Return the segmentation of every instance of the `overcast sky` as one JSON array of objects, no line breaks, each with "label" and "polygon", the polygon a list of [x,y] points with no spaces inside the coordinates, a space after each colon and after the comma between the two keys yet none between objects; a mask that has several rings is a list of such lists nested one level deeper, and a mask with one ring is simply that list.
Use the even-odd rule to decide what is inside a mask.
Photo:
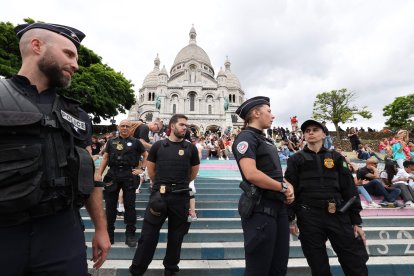
[{"label": "overcast sky", "polygon": [[227,56],[231,62],[231,70],[239,79],[247,98],[259,95],[270,96],[272,112],[276,117],[274,125],[288,125],[290,116],[297,115],[300,123],[311,116],[316,93],[338,89],[347,88],[357,94],[356,106],[366,106],[374,114],[371,120],[359,119],[354,125],[359,126],[381,128],[386,120],[382,115],[382,108],[399,96],[407,95],[414,92],[414,1],[393,1],[371,0],[358,1],[310,0],[281,1],[277,0],[248,1],[244,0],[174,1],[169,0],[161,1],[106,0],[38,1],[9,1],[0,11],[0,19],[15,24],[23,23],[23,18],[29,17],[36,20],[73,26],[83,31],[87,35],[82,44],[103,57],[103,62],[121,73],[135,85],[134,89],[138,91],[145,77],[153,68],[153,61],[157,53],[169,72],[177,53],[188,44],[190,27],[194,24],[197,34],[197,44],[207,52],[217,75]]}]

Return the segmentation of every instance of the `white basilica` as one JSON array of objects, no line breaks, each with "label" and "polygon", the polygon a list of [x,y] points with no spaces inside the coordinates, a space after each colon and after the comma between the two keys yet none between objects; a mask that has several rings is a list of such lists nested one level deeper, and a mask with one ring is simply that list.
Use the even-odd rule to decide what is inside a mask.
[{"label": "white basilica", "polygon": [[189,33],[190,39],[189,44],[179,51],[170,70],[170,76],[164,66],[160,71],[160,60],[157,55],[154,61],[154,68],[146,77],[140,90],[136,103],[129,111],[128,119],[133,120],[143,119],[148,122],[158,117],[167,124],[172,115],[178,113],[185,114],[189,119],[189,123],[202,132],[209,130],[229,130],[234,127],[242,125],[242,121],[234,112],[244,100],[244,92],[237,77],[231,71],[231,64],[227,57],[224,65],[226,69],[221,68],[216,77],[214,69],[207,54],[196,42],[196,32],[193,25]]}]

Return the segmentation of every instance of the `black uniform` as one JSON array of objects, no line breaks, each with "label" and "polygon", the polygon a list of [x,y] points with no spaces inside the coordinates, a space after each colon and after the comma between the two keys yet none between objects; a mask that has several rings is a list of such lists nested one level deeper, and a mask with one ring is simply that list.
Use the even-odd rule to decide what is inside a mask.
[{"label": "black uniform", "polygon": [[135,226],[137,218],[135,206],[136,192],[139,183],[138,176],[132,175],[132,169],[137,167],[141,156],[145,151],[144,147],[140,141],[133,137],[123,138],[119,136],[108,141],[106,145],[105,152],[108,153],[109,170],[105,182],[112,179],[112,185],[106,187],[104,191],[104,196],[105,200],[108,232],[111,241],[113,244],[115,226],[114,226],[116,219],[118,198],[120,189],[123,189],[124,206],[125,210],[124,221],[126,225],[126,238],[135,236],[136,226]]},{"label": "black uniform", "polygon": [[[354,237],[353,225],[360,225],[362,221],[359,213],[361,209],[358,193],[344,157],[337,152],[323,148],[317,153],[310,150],[305,146],[304,150],[297,153],[288,159],[285,177],[294,187],[296,200],[295,204],[290,207],[290,218],[293,219],[296,213],[297,221],[300,232],[299,236],[304,254],[312,271],[312,275],[331,275],[328,257],[325,244],[328,238],[336,253],[340,263],[346,275],[368,275],[366,264],[368,257],[363,241]],[[356,199],[349,209],[343,213],[339,209],[355,195]]]},{"label": "black uniform", "polygon": [[189,207],[189,185],[192,167],[196,166],[200,164],[197,148],[188,141],[174,142],[167,139],[158,141],[152,145],[147,160],[156,164],[156,172],[152,190],[144,218],[141,234],[132,264],[130,270],[133,275],[142,275],[147,269],[152,260],[158,242],[160,229],[168,216],[168,237],[166,255],[163,262],[166,272],[177,272],[179,269],[178,264],[180,260],[181,245],[183,241],[184,235],[188,233],[190,224],[187,220]]},{"label": "black uniform", "polygon": [[[250,217],[241,219],[243,229],[246,266],[245,275],[255,275],[259,276],[272,275],[286,275],[286,271],[289,252],[289,231],[287,210],[284,202],[284,197],[283,193],[261,189],[261,198]],[[281,166],[276,147],[271,140],[265,138],[263,132],[250,126],[237,135],[232,147],[244,182],[246,178],[241,169],[239,163],[243,157],[255,159],[257,169],[279,182],[283,182],[283,175]]]},{"label": "black uniform", "polygon": [[85,112],[79,108],[79,102],[56,94],[56,88],[50,88],[40,93],[24,76],[15,76],[10,80],[0,80],[0,249],[1,275],[86,275],[87,269],[85,243],[82,224],[79,213],[79,209],[93,189],[93,162],[89,154],[84,148],[90,144],[91,126],[89,118]]}]

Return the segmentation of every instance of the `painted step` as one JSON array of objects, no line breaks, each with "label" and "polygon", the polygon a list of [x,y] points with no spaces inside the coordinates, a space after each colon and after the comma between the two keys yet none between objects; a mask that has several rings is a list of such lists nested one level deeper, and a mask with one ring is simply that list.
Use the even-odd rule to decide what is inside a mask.
[{"label": "painted step", "polygon": [[[190,243],[184,242],[182,246],[181,255],[181,259],[192,260],[207,260],[244,259],[244,251],[243,242],[197,243]],[[367,246],[368,254],[371,256],[414,256],[414,239],[401,239],[399,240],[370,240]],[[125,259],[132,259],[135,252],[135,248],[130,248],[125,245],[123,240],[113,244],[108,255],[108,259],[120,260]],[[303,253],[299,241],[292,241],[290,247],[290,258],[303,258]],[[166,249],[166,243],[159,242],[153,259],[158,259],[160,260],[164,258]],[[328,241],[327,246],[327,250],[328,256],[336,256]],[[88,251],[87,249],[88,258],[91,258],[91,243],[87,241]]]},{"label": "painted step", "polygon": [[[202,229],[190,228],[189,232],[185,237],[185,242],[193,242],[197,243],[204,242],[243,242],[243,232],[241,228],[237,229]],[[384,240],[385,243],[391,240],[395,240],[414,239],[414,227],[364,227],[368,243],[372,240]],[[122,227],[116,228],[115,233],[115,241],[125,241],[125,227],[122,223]],[[167,229],[163,228],[160,232],[159,242],[167,242]],[[94,232],[90,229],[85,229],[85,237],[86,241],[91,241]],[[136,235],[138,239],[142,230],[138,227]],[[297,237],[291,235],[291,241],[298,241]]]},{"label": "painted step", "polygon": [[[239,217],[233,218],[203,218],[199,217],[197,221],[192,222],[191,229],[241,229],[241,221]],[[371,227],[412,227],[414,224],[414,216],[400,216],[398,217],[367,217],[363,218],[364,222],[364,228]],[[122,229],[125,227],[123,222],[123,218],[118,217],[116,221],[115,227],[118,229]],[[93,228],[90,218],[86,216],[82,218],[84,222],[86,228]],[[137,229],[141,229],[142,225],[142,218],[137,219]],[[165,222],[163,226],[164,228],[168,225]]]},{"label": "painted step", "polygon": [[[181,260],[180,265],[180,276],[234,276],[242,276],[244,271],[245,264],[244,260]],[[411,275],[414,270],[414,264],[411,257],[398,257],[386,256],[384,257],[371,257],[368,262],[369,275],[382,276],[396,276]],[[131,260],[107,260],[103,265],[101,269],[97,270],[89,268],[89,272],[94,276],[130,276],[128,269],[131,264]],[[287,276],[310,276],[310,270],[305,259],[289,259],[288,270]],[[144,276],[157,276],[162,275],[164,267],[161,260],[153,260]],[[337,258],[330,258],[331,272],[336,276],[344,276],[343,272],[339,265]],[[89,267],[92,267],[92,263],[89,261]]]}]

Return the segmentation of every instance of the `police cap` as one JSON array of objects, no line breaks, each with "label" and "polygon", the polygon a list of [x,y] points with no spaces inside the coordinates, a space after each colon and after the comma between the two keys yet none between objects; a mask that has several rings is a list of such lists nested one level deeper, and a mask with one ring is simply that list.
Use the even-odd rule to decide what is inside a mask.
[{"label": "police cap", "polygon": [[309,119],[311,120],[306,120],[301,126],[302,133],[303,132],[305,132],[306,128],[311,125],[315,125],[320,127],[326,135],[327,133],[328,135],[328,131],[326,127],[321,123],[315,120]]},{"label": "police cap", "polygon": [[23,34],[29,30],[37,28],[38,29],[43,29],[51,31],[59,34],[67,38],[74,43],[74,44],[78,49],[80,46],[80,42],[84,39],[85,35],[83,32],[72,27],[61,25],[49,23],[33,23],[31,24],[24,24],[16,26],[14,30],[15,30],[16,34],[19,39],[21,38]]},{"label": "police cap", "polygon": [[256,96],[256,97],[251,98],[242,103],[236,111],[235,113],[241,117],[244,120],[249,111],[255,106],[265,104],[270,106],[270,101],[269,97],[260,96]]}]

